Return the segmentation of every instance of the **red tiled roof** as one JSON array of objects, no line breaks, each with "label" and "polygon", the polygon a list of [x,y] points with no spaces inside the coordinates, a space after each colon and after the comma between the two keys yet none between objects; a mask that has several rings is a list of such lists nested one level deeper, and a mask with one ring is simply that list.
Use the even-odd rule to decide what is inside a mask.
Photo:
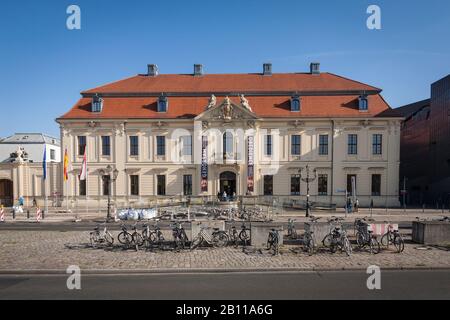
[{"label": "red tiled roof", "polygon": [[[235,94],[244,93],[256,115],[263,118],[292,117],[398,117],[398,113],[392,110],[380,95],[381,89],[329,73],[314,74],[304,73],[290,73],[282,74],[278,73],[267,76],[260,74],[208,74],[203,76],[162,74],[155,77],[139,75],[82,92],[83,96],[71,110],[59,119],[174,119],[193,118],[204,111],[211,93],[218,95],[217,102],[221,103],[225,95],[229,94],[233,102],[239,104],[239,99]],[[102,113],[91,113],[91,97],[95,93],[101,94],[104,102]],[[169,105],[167,113],[157,113],[157,96],[161,93],[168,93]],[[358,96],[363,91],[369,93],[369,110],[365,112],[358,111]],[[290,103],[291,95],[297,91],[301,96],[301,112],[290,112]]]},{"label": "red tiled roof", "polygon": [[187,74],[162,74],[155,77],[151,77],[144,75],[138,75],[108,84],[82,92],[82,94],[103,93],[119,93],[123,94],[130,93],[157,93],[166,92],[177,93],[220,92],[233,92],[244,93],[248,92],[307,91],[380,91],[381,89],[329,73],[314,74],[306,73],[276,73],[269,76],[255,73],[256,74],[208,74],[201,76],[195,76]]},{"label": "red tiled roof", "polygon": [[[265,118],[290,117],[357,117],[398,116],[386,103],[380,95],[368,95],[369,107],[368,112],[359,112],[358,107],[358,95],[334,96],[301,96],[301,112],[290,112],[290,96],[246,96],[253,111],[258,117]],[[102,113],[91,113],[91,98],[81,98],[73,108],[60,118],[65,119],[174,119],[193,118],[204,111],[208,103],[208,97],[169,97],[168,111],[164,113],[157,113],[157,97],[104,97]],[[230,97],[233,103],[239,104],[239,97]],[[218,105],[223,101],[224,97],[217,97]]]}]

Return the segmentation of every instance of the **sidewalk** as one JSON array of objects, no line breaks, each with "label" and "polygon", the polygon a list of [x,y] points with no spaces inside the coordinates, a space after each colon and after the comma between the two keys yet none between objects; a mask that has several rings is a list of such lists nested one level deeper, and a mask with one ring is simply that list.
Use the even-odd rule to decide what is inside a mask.
[{"label": "sidewalk", "polygon": [[327,250],[321,250],[312,257],[302,251],[296,253],[290,249],[301,249],[298,245],[286,245],[282,247],[278,256],[273,256],[266,250],[248,254],[242,252],[242,247],[206,248],[195,250],[183,250],[176,252],[170,250],[150,252],[143,250],[124,250],[117,242],[118,231],[112,232],[116,242],[113,247],[106,247],[92,248],[89,244],[89,231],[11,231],[3,230],[0,234],[0,274],[20,272],[54,270],[66,270],[69,265],[77,265],[85,272],[100,270],[104,272],[116,272],[120,270],[124,272],[183,272],[214,271],[218,270],[227,271],[303,271],[326,270],[364,270],[371,265],[376,265],[383,269],[450,269],[450,251],[409,243],[405,244],[405,251],[399,254],[390,249],[375,255],[354,249],[353,254],[348,258],[344,252],[332,254]]}]

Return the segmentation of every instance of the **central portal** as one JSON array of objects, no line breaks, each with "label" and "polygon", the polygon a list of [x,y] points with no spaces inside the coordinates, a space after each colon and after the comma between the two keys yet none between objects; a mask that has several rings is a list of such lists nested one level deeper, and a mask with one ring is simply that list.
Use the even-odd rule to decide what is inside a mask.
[{"label": "central portal", "polygon": [[[232,172],[228,171],[227,171],[220,173],[220,198],[223,200],[233,200],[233,195],[236,195],[236,174]],[[226,194],[226,199],[223,199],[224,191]]]}]

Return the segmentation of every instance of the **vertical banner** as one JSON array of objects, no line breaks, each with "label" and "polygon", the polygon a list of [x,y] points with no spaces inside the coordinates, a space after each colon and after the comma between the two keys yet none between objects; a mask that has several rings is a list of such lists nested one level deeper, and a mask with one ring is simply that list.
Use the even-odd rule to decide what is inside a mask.
[{"label": "vertical banner", "polygon": [[207,136],[202,136],[202,145],[201,166],[201,192],[207,192],[208,190],[208,165],[207,160],[208,162],[207,153],[207,149],[208,143]]},{"label": "vertical banner", "polygon": [[249,193],[254,191],[254,136],[249,136],[248,139],[247,161],[247,192]]},{"label": "vertical banner", "polygon": [[354,201],[356,200],[356,178],[357,177],[353,176],[351,178],[351,186],[352,190],[351,190]]}]

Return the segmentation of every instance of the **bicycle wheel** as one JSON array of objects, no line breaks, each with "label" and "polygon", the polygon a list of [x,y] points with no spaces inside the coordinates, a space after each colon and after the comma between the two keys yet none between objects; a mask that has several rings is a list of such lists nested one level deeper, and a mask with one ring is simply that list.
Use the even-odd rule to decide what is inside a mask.
[{"label": "bicycle wheel", "polygon": [[384,234],[381,239],[381,244],[386,247],[390,245],[388,244],[393,244],[393,240],[394,240],[392,236],[391,232],[388,232]]},{"label": "bicycle wheel", "polygon": [[246,231],[247,230],[242,230],[239,234],[239,239],[244,242],[250,241],[249,240],[250,238]]},{"label": "bicycle wheel", "polygon": [[148,236],[147,232],[148,234],[147,229],[144,229],[141,233],[144,240],[148,238],[149,234]]},{"label": "bicycle wheel", "polygon": [[227,234],[225,232],[221,231],[214,234],[213,239],[213,245],[218,248],[226,246],[229,240],[229,238]]},{"label": "bicycle wheel", "polygon": [[190,248],[191,250],[195,249],[203,242],[203,238],[199,235],[198,235],[192,240]]},{"label": "bicycle wheel", "polygon": [[119,243],[123,244],[127,244],[128,243],[127,238],[128,240],[127,234],[129,234],[123,231],[120,234],[119,232],[118,239]]},{"label": "bicycle wheel", "polygon": [[401,235],[396,235],[393,242],[397,252],[400,253],[404,251],[404,241]]},{"label": "bicycle wheel", "polygon": [[136,244],[138,246],[142,246],[144,244],[144,240],[141,234],[137,233],[139,232],[134,232],[132,236],[132,240],[134,244]]},{"label": "bicycle wheel", "polygon": [[323,246],[328,248],[331,247],[332,242],[332,238],[331,234],[327,234],[329,235],[326,235],[322,241]]},{"label": "bicycle wheel", "polygon": [[92,232],[90,234],[90,242],[91,246],[95,248],[98,241],[98,238],[96,233]]},{"label": "bicycle wheel", "polygon": [[307,246],[306,244],[307,251],[309,255],[313,255],[315,250],[315,243],[313,238],[311,237],[310,236],[307,242]]},{"label": "bicycle wheel", "polygon": [[350,242],[348,238],[346,237],[344,237],[343,242],[343,248],[347,255],[348,256],[350,256],[352,252],[352,250]]},{"label": "bicycle wheel", "polygon": [[362,249],[365,245],[366,244],[365,241],[364,234],[359,231],[357,231],[356,236],[356,241],[359,248]]},{"label": "bicycle wheel", "polygon": [[380,244],[377,239],[376,239],[372,237],[370,240],[369,245],[370,250],[369,248],[371,254],[378,254],[380,252],[381,248],[380,249]]},{"label": "bicycle wheel", "polygon": [[272,249],[272,247],[274,243],[274,241],[272,233],[269,233],[268,239],[266,245],[266,246],[268,250]]},{"label": "bicycle wheel", "polygon": [[109,231],[107,231],[104,236],[105,240],[108,244],[109,245],[113,245],[114,241],[114,239],[112,235]]}]

